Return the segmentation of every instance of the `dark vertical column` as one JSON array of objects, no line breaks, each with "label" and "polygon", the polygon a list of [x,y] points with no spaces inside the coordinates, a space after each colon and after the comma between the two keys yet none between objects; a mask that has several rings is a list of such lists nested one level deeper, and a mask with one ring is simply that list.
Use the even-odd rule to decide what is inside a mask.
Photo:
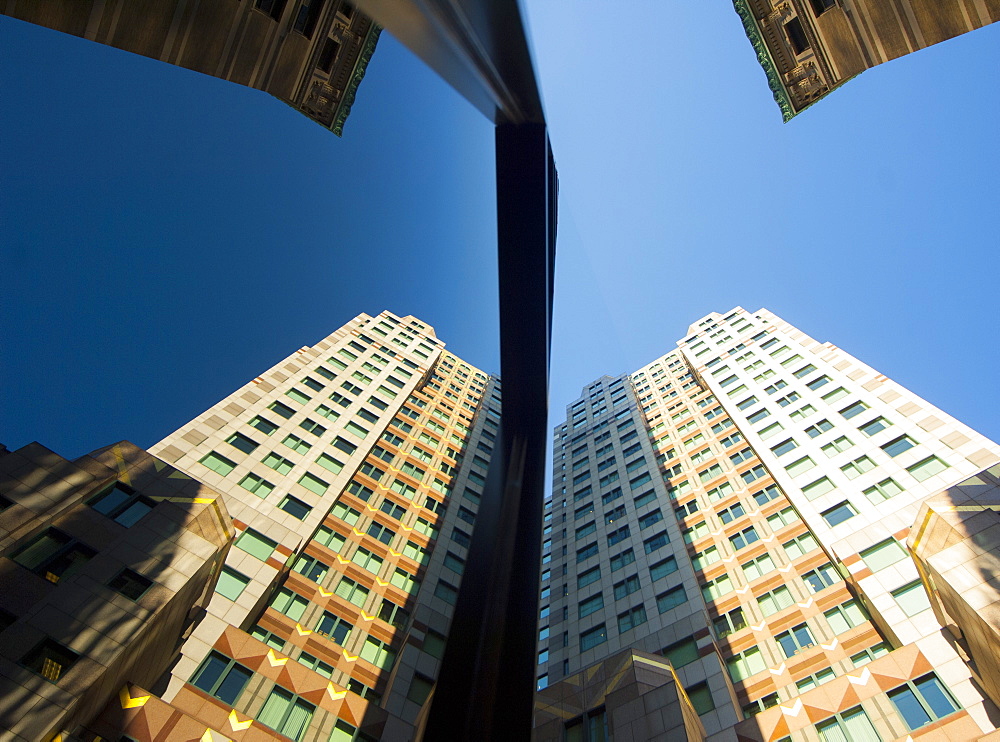
[{"label": "dark vertical column", "polygon": [[547,408],[557,190],[556,175],[545,124],[500,124],[496,130],[502,413],[500,433],[493,455],[439,677],[418,738],[428,742],[468,740],[506,742],[529,739],[536,668],[536,642],[541,529],[547,425]]}]

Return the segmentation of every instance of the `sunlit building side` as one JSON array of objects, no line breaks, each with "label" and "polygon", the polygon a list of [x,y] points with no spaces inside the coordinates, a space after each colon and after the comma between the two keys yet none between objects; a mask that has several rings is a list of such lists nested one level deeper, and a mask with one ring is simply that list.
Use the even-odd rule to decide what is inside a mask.
[{"label": "sunlit building side", "polygon": [[698,320],[674,350],[633,373],[596,380],[567,410],[566,422],[555,429],[553,495],[545,514],[535,733],[536,740],[664,739],[664,735],[763,742],[871,742],[923,737],[974,740],[996,730],[996,707],[966,659],[955,633],[943,631],[907,546],[924,500],[1000,461],[1000,447],[835,346],[814,340],[766,310],[753,313],[740,309]]}]

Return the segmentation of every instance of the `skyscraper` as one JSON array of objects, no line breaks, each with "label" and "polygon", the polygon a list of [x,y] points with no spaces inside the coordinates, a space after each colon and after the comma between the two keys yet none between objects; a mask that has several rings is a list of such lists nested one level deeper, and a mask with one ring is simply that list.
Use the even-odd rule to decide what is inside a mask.
[{"label": "skyscraper", "polygon": [[995,707],[973,677],[956,636],[942,630],[907,547],[922,501],[1000,461],[999,447],[837,347],[818,342],[765,310],[753,313],[738,308],[725,315],[712,314],[693,325],[676,349],[629,375],[597,379],[567,410],[567,421],[555,429],[553,494],[544,518],[536,739],[602,739],[609,731],[639,740],[681,733],[692,739],[893,741],[932,731],[950,739],[976,739],[996,729]]},{"label": "skyscraper", "polygon": [[43,3],[19,0],[7,3],[0,13],[121,49],[268,92],[340,136],[380,34],[380,28],[346,0],[251,0],[242,3],[231,0],[168,0],[152,3],[58,0]]},{"label": "skyscraper", "polygon": [[773,95],[786,121],[848,80],[867,69],[1000,20],[1000,6],[995,2],[966,3],[961,0],[896,0],[734,0],[734,5],[766,76]]},{"label": "skyscraper", "polygon": [[[298,350],[154,446],[150,455],[125,445],[126,455],[163,474],[118,487],[112,467],[119,454],[108,451],[83,467],[100,470],[100,492],[88,485],[66,502],[107,531],[106,517],[146,535],[151,553],[196,577],[183,588],[142,554],[127,563],[144,583],[166,581],[179,594],[157,632],[134,617],[134,624],[160,642],[152,656],[162,663],[156,675],[144,663],[138,676],[128,645],[117,649],[132,665],[115,664],[100,689],[87,697],[91,714],[76,713],[60,739],[121,739],[150,742],[154,739],[251,740],[409,740],[439,668],[500,417],[499,382],[446,351],[430,325],[384,312],[377,316],[361,315],[315,345]],[[225,534],[211,533],[213,554],[203,545],[197,557],[174,553],[193,539],[159,524],[168,512],[145,486],[185,488],[202,519],[224,512]],[[57,648],[43,644],[18,672],[44,689],[45,680],[78,688],[84,680],[58,648],[77,647],[60,635]],[[0,458],[22,480],[25,501],[38,502],[30,483],[48,482],[50,468],[75,477],[73,467],[39,447]],[[36,558],[38,537],[22,528],[9,537],[15,559],[0,566],[10,585],[25,568],[45,576],[50,552],[61,559],[63,541]],[[109,650],[86,622],[93,609],[69,584],[62,593],[75,596],[89,640],[86,653],[105,658]],[[53,657],[70,671],[44,675],[43,662]],[[0,602],[1,630],[17,617]],[[84,541],[85,524],[58,532]],[[11,512],[21,518],[24,508],[0,511],[4,536]],[[119,511],[134,501],[143,505],[122,522]],[[212,510],[201,491],[221,499],[225,508]],[[0,728],[7,724],[6,707],[0,705]],[[98,573],[80,572],[90,586]],[[207,583],[215,594],[199,601]],[[47,719],[44,703],[32,712]],[[204,525],[186,526],[202,535]]]}]

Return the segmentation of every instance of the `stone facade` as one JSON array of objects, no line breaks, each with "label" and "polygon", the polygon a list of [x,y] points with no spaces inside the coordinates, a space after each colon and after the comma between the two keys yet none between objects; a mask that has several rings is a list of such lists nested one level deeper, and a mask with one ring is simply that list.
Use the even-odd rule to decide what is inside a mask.
[{"label": "stone facade", "polygon": [[0,7],[3,14],[270,93],[340,136],[380,33],[379,27],[345,0],[165,0],[134,2],[128,0],[11,0]]}]

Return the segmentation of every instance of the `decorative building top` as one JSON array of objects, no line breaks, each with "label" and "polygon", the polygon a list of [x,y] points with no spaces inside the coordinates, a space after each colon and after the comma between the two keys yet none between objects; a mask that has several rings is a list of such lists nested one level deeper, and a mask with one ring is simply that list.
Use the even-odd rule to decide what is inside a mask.
[{"label": "decorative building top", "polygon": [[781,79],[781,76],[764,41],[749,4],[749,0],[733,0],[735,9],[741,20],[747,36],[766,75],[768,83],[774,98],[782,113],[783,121],[787,122],[796,115],[791,98]]}]

